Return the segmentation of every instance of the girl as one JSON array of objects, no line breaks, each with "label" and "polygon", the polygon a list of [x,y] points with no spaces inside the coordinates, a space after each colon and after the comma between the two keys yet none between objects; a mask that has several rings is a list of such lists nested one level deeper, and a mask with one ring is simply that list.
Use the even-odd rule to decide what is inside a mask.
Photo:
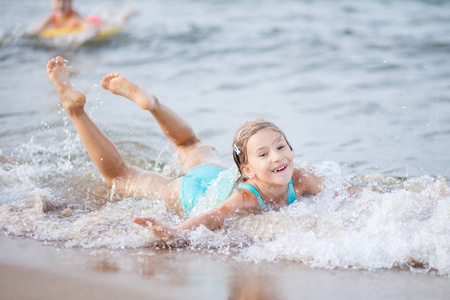
[{"label": "girl", "polygon": [[95,28],[94,23],[88,22],[83,19],[72,7],[72,0],[52,0],[51,2],[53,13],[45,19],[34,29],[29,31],[29,35],[36,35],[42,33],[45,29],[50,28],[62,28],[64,27],[74,29],[80,26],[83,26],[90,29]]},{"label": "girl", "polygon": [[[143,90],[119,74],[108,74],[102,79],[101,86],[115,94],[128,98],[153,115],[164,133],[174,145],[178,156],[183,166],[184,176],[176,178],[169,178],[157,173],[130,166],[124,162],[118,151],[112,143],[89,118],[84,110],[86,99],[84,94],[72,88],[69,74],[62,57],[57,57],[49,61],[47,68],[48,75],[54,84],[65,108],[90,156],[110,186],[114,185],[118,193],[126,197],[137,196],[144,196],[163,200],[168,210],[179,215],[189,212],[202,194],[206,191],[210,182],[218,177],[220,173],[225,170],[213,147],[203,144],[198,138],[188,124],[169,108],[159,102],[155,96],[146,94]],[[322,180],[313,174],[294,166],[292,148],[282,131],[272,123],[261,120],[247,122],[236,132],[233,142],[233,157],[240,173],[240,177],[227,198],[217,207],[202,215],[190,218],[174,228],[163,226],[153,219],[144,217],[134,218],[134,222],[144,227],[148,227],[154,234],[172,237],[177,236],[184,230],[191,230],[201,225],[213,230],[220,227],[226,218],[238,213],[259,212],[270,209],[277,209],[290,204],[296,199],[307,194],[317,194],[321,189]],[[350,193],[357,192],[358,188],[349,188]]]},{"label": "girl", "polygon": [[100,27],[106,23],[121,26],[125,25],[128,20],[134,12],[132,8],[127,6],[124,11],[124,12],[117,15],[112,13],[112,11],[108,11],[108,15],[107,18],[102,20],[98,15],[92,14],[84,18],[72,8],[72,0],[52,0],[51,2],[53,13],[45,19],[35,28],[28,31],[28,35],[37,35],[42,33],[49,28],[68,28],[72,30],[82,27],[84,31],[95,33],[99,31]]}]

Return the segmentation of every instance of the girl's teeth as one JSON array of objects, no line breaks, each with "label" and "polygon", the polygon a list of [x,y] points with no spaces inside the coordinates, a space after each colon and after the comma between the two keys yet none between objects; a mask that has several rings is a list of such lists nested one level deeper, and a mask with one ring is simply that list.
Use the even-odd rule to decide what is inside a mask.
[{"label": "girl's teeth", "polygon": [[274,171],[277,172],[278,172],[286,168],[284,167],[286,166],[284,166],[276,170]]}]

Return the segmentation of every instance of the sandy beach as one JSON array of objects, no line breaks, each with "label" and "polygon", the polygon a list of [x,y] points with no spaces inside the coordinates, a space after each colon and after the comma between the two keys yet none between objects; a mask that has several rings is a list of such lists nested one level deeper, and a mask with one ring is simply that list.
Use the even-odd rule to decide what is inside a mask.
[{"label": "sandy beach", "polygon": [[352,299],[447,299],[450,289],[448,277],[441,277],[428,274],[414,274],[410,272],[393,270],[376,272],[349,270],[323,270],[307,268],[300,264],[283,262],[273,263],[239,263],[228,257],[211,254],[200,254],[185,250],[174,251],[147,249],[127,249],[121,250],[99,249],[67,249],[24,238],[0,236],[0,299],[137,299],[143,297],[149,299]]}]

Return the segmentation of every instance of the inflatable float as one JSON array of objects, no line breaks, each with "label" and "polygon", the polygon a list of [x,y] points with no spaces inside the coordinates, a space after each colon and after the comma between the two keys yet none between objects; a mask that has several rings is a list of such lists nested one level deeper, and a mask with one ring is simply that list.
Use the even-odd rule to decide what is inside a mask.
[{"label": "inflatable float", "polygon": [[[64,27],[56,28],[52,28],[44,30],[40,35],[45,38],[50,38],[61,37],[71,35],[78,35],[76,34],[83,35],[89,32],[82,27],[83,26],[79,26],[74,28]],[[125,26],[103,25],[100,28],[100,29],[92,39],[99,40],[111,37],[120,33],[125,30]]]}]

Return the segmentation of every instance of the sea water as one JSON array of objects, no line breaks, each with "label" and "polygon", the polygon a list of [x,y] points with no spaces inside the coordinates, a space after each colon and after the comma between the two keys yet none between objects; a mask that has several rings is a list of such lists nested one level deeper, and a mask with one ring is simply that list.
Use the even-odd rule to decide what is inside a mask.
[{"label": "sea water", "polygon": [[[53,242],[61,247],[107,248],[186,247],[195,251],[210,251],[238,260],[261,262],[284,260],[322,268],[351,268],[373,270],[399,268],[442,275],[450,275],[450,198],[442,193],[450,176],[450,146],[449,49],[450,5],[444,1],[268,1],[129,1],[138,11],[126,31],[111,39],[79,45],[24,37],[22,33],[49,13],[49,3],[3,1],[0,24],[0,233]],[[204,142],[214,145],[229,169],[224,175],[232,179],[236,172],[232,165],[230,144],[235,130],[246,119],[261,117],[271,120],[282,128],[293,146],[296,165],[310,169],[325,178],[324,189],[319,195],[301,198],[291,206],[264,214],[237,216],[226,221],[222,229],[213,232],[203,227],[185,235],[185,242],[158,241],[149,231],[130,222],[135,216],[151,216],[166,224],[177,225],[185,219],[167,213],[161,201],[144,197],[120,198],[106,184],[88,156],[45,73],[46,62],[57,54],[68,58],[74,85],[89,97],[86,109],[93,120],[113,140],[127,163],[170,176],[180,176],[181,169],[173,150],[150,115],[128,101],[99,88],[100,77],[109,72],[120,72],[155,95],[185,118]],[[74,6],[81,14],[100,13],[106,8],[121,9],[122,2],[109,0],[98,4],[78,0]],[[191,214],[201,214],[214,206],[214,186]],[[345,188],[351,185],[366,187],[366,191],[356,197],[345,194]]]}]

